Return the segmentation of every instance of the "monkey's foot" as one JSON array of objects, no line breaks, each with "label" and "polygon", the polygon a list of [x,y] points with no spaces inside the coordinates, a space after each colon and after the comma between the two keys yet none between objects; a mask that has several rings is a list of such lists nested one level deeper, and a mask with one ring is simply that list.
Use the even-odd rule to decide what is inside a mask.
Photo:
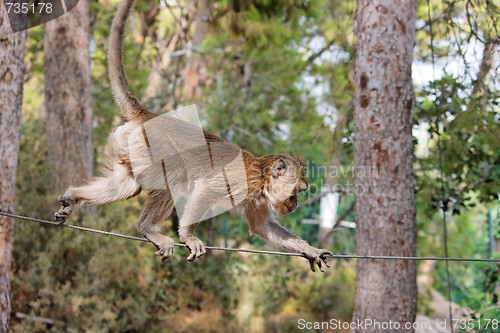
[{"label": "monkey's foot", "polygon": [[206,250],[204,245],[202,241],[197,238],[193,236],[191,236],[182,242],[190,249],[190,254],[187,258],[188,261],[193,261],[206,253]]},{"label": "monkey's foot", "polygon": [[173,238],[165,237],[165,240],[160,244],[154,244],[157,246],[159,250],[155,252],[155,255],[163,262],[164,262],[171,257],[174,252],[174,247],[175,247]]},{"label": "monkey's foot", "polygon": [[64,224],[71,213],[72,211],[72,200],[69,196],[60,195],[59,197],[58,195],[58,200],[61,204],[61,205],[60,209],[56,212],[54,214],[54,219],[61,224]]},{"label": "monkey's foot", "polygon": [[322,273],[324,270],[323,265],[329,268],[330,266],[328,262],[328,256],[332,255],[332,253],[328,250],[311,247],[311,248],[301,254],[309,261],[311,270],[315,273],[315,265],[317,265]]}]

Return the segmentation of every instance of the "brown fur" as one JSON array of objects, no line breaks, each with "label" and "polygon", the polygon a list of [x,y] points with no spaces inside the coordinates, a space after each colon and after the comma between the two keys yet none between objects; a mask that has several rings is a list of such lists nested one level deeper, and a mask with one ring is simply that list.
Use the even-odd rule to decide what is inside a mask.
[{"label": "brown fur", "polygon": [[[94,178],[81,187],[69,187],[64,195],[60,196],[61,208],[54,214],[56,220],[64,223],[70,214],[74,205],[99,205],[130,198],[140,193],[142,189],[135,179],[130,161],[128,142],[129,134],[157,115],[145,109],[129,91],[123,68],[123,39],[126,20],[132,7],[133,0],[124,0],[119,6],[112,25],[108,51],[109,73],[113,94],[121,112],[124,122],[110,134],[106,151],[107,161],[104,166],[103,176]],[[328,265],[326,257],[331,252],[313,247],[289,232],[275,220],[273,213],[286,214],[297,209],[297,192],[306,190],[305,161],[297,155],[275,154],[256,157],[249,152],[242,150],[246,175],[240,175],[242,183],[246,181],[248,191],[244,200],[237,206],[237,210],[245,217],[252,233],[281,248],[303,254],[309,261],[313,272],[315,263],[323,271],[323,264]],[[159,232],[159,226],[172,212],[174,205],[170,191],[167,189],[149,190],[145,204],[137,225],[138,230],[158,248],[156,255],[163,260],[169,259],[174,250],[174,241]],[[187,260],[194,260],[205,253],[205,248],[202,242],[193,235],[198,223],[200,200],[206,199],[202,190],[215,184],[206,183],[194,192],[188,200],[189,208],[180,224],[179,231],[180,240],[188,246],[191,252]],[[207,143],[224,142],[221,138],[209,132],[203,131]],[[167,170],[168,175],[158,175],[158,179],[165,177],[175,177],[177,170]]]}]

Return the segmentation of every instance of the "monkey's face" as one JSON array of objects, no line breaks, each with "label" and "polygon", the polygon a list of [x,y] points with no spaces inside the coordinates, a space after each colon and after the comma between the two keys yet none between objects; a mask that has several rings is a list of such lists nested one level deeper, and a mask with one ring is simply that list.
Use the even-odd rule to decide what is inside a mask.
[{"label": "monkey's face", "polygon": [[297,201],[298,193],[306,190],[308,185],[305,176],[305,164],[301,158],[287,155],[272,155],[272,158],[269,169],[266,173],[266,183],[264,188],[264,192],[273,209],[280,214],[287,214],[294,211],[297,207]]}]

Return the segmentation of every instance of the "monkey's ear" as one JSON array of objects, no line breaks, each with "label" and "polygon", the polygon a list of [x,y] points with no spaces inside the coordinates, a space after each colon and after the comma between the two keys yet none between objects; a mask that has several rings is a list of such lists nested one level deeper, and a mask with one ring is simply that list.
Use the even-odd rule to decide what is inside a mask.
[{"label": "monkey's ear", "polygon": [[274,178],[277,178],[282,176],[285,175],[287,167],[286,161],[282,158],[280,157],[273,163],[272,168],[272,174]]}]

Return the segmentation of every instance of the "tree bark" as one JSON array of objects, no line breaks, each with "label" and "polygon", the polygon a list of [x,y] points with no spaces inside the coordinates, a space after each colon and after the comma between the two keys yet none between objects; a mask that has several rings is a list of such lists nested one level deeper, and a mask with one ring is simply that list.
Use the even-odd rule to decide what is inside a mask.
[{"label": "tree bark", "polygon": [[93,169],[92,120],[90,73],[89,38],[89,0],[80,0],[78,4],[68,13],[46,24],[44,45],[45,55],[45,90],[46,132],[49,150],[49,161],[53,162],[54,176],[51,183],[52,190],[58,193],[63,190],[70,184],[77,184],[91,176]]},{"label": "tree bark", "polygon": [[[26,31],[12,33],[4,6],[0,3],[0,211],[13,212],[15,189],[15,183],[19,145],[19,138],[21,121],[23,89],[25,44],[26,40]],[[0,216],[0,332],[7,332],[8,328],[11,308],[10,299],[10,286],[12,255],[13,219]]]},{"label": "tree bark", "polygon": [[201,46],[209,31],[209,9],[207,0],[198,0],[198,9],[195,20],[195,30],[191,42],[192,51],[188,52],[187,64],[184,70],[183,77],[183,97],[197,103],[201,93],[201,85],[203,84],[206,77],[206,65],[203,60],[201,55],[197,53],[201,47]]},{"label": "tree bark", "polygon": [[[362,255],[387,255],[414,256],[416,252],[416,232],[414,182],[413,176],[412,113],[414,98],[411,76],[411,70],[415,38],[416,0],[393,1],[389,0],[357,0],[356,34],[357,38],[355,83],[355,138],[356,188],[357,254]],[[354,321],[368,319],[389,325],[392,320],[393,327],[366,326],[355,331],[359,332],[413,332],[413,328],[405,328],[405,323],[414,323],[417,302],[416,265],[414,261],[379,261],[359,260],[357,268]]]},{"label": "tree bark", "polygon": [[479,107],[483,110],[487,104],[489,98],[489,94],[487,89],[485,89],[487,82],[486,82],[488,74],[492,68],[494,60],[495,50],[500,49],[494,41],[490,37],[484,46],[483,54],[478,72],[476,78],[472,84],[473,89],[472,93],[473,97],[477,95],[482,97],[477,101],[473,98],[471,100],[468,107],[470,109],[475,107]]},{"label": "tree bark", "polygon": [[[341,149],[343,136],[343,132],[347,125],[348,119],[348,111],[344,111],[339,115],[332,138],[332,150],[333,154],[330,165],[331,169],[336,171],[340,170],[342,162]],[[341,220],[337,219],[332,227],[324,227],[323,220],[320,224],[318,233],[319,247],[328,249],[332,248],[333,242],[332,236],[334,231],[338,226],[337,222],[340,222],[343,218]],[[332,190],[336,189],[338,184],[338,177],[332,177],[329,172],[326,179],[327,190]],[[341,205],[339,204],[337,208]]]},{"label": "tree bark", "polygon": [[[157,42],[158,46],[158,59],[157,63],[153,66],[150,72],[148,79],[148,85],[145,91],[143,99],[145,100],[151,99],[159,94],[162,89],[164,88],[162,84],[164,73],[169,67],[172,61],[171,53],[175,50],[176,46],[181,34],[180,28],[178,28],[169,38],[165,38],[169,41],[167,42],[160,40]],[[161,110],[164,106],[159,103],[154,101],[151,107],[154,110]]]}]

